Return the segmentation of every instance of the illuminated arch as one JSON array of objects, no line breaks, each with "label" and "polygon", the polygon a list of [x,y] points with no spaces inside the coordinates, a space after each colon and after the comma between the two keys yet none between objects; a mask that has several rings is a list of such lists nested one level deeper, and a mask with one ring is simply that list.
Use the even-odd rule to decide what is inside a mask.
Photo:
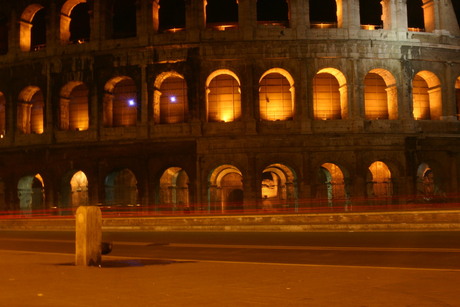
[{"label": "illuminated arch", "polygon": [[113,78],[106,83],[104,88],[105,90],[103,105],[103,110],[104,126],[109,127],[117,127],[136,126],[137,122],[138,105],[137,98],[137,89],[135,83],[130,77],[124,76],[120,76]]},{"label": "illuminated arch", "polygon": [[[46,28],[44,11],[44,7],[39,4],[31,4],[25,8],[21,16],[20,22],[20,40],[19,44],[22,51],[26,51],[37,50],[43,47],[46,41]],[[41,28],[45,26],[45,29]]]},{"label": "illuminated arch", "polygon": [[415,119],[428,120],[426,119],[438,120],[442,117],[442,102],[441,83],[438,77],[434,73],[427,71],[420,71],[415,76],[412,83],[413,107],[413,115]]},{"label": "illuminated arch", "polygon": [[345,76],[342,72],[334,68],[325,68],[318,71],[313,80],[313,107],[314,119],[328,120],[331,119],[346,119],[348,116],[348,88]]},{"label": "illuminated arch", "polygon": [[[71,29],[72,25],[75,20],[72,20],[72,13],[76,6],[83,4],[87,5],[87,0],[67,0],[63,5],[61,9],[60,22],[60,40],[62,44],[75,43],[82,43],[89,39],[89,33],[85,33],[83,36],[79,35],[75,38],[75,33],[72,33]],[[89,10],[86,16],[82,16],[84,20],[81,21],[85,24],[82,24],[79,26],[86,31],[84,32],[89,31]],[[81,22],[78,19],[77,22]]]},{"label": "illuminated arch", "polygon": [[367,179],[368,185],[368,197],[384,198],[391,197],[393,194],[392,176],[389,168],[385,163],[380,161],[376,161],[369,166],[368,170],[369,170]]},{"label": "illuminated arch", "polygon": [[105,204],[111,206],[136,206],[138,203],[138,197],[137,180],[134,174],[131,170],[127,169],[121,169],[123,170],[112,171],[105,179]]},{"label": "illuminated arch", "polygon": [[319,170],[320,186],[317,192],[317,198],[322,199],[327,199],[328,206],[331,207],[335,204],[340,204],[349,198],[345,184],[345,176],[341,168],[337,165],[333,163],[323,163]]},{"label": "illuminated arch", "polygon": [[42,134],[44,131],[44,100],[42,92],[39,87],[33,86],[29,86],[22,90],[19,96],[19,101],[17,105],[17,127],[20,132],[26,134],[34,133],[37,134]]},{"label": "illuminated arch", "polygon": [[154,119],[154,123],[163,123],[168,124],[185,122],[186,117],[188,110],[188,104],[187,85],[184,77],[176,72],[172,71],[173,72],[164,72],[157,77],[154,84],[154,107],[153,105]]},{"label": "illuminated arch", "polygon": [[60,102],[59,125],[60,129],[63,130],[80,131],[87,130],[89,126],[89,117],[88,94],[88,88],[83,82],[77,81],[71,81],[64,86],[61,90]]},{"label": "illuminated arch", "polygon": [[207,120],[210,122],[230,122],[239,120],[241,117],[241,96],[240,81],[236,74],[227,69],[221,69],[216,71],[215,71],[209,75],[206,81]]},{"label": "illuminated arch", "polygon": [[260,119],[268,121],[287,120],[292,120],[294,115],[294,109],[295,93],[294,80],[290,74],[286,70],[279,68],[274,68],[265,72],[261,77],[259,81],[259,105]]},{"label": "illuminated arch", "polygon": [[61,208],[76,208],[80,206],[84,206],[89,205],[88,186],[88,180],[86,175],[83,171],[79,170],[71,170],[63,177],[62,182],[60,197],[60,204],[59,204]]},{"label": "illuminated arch", "polygon": [[378,68],[370,71],[366,76],[364,82],[365,119],[397,119],[398,115],[397,90],[396,81],[392,74],[387,70]]},{"label": "illuminated arch", "polygon": [[286,208],[295,204],[292,203],[297,199],[297,189],[296,174],[292,169],[282,164],[276,163],[268,166],[263,170],[261,188],[262,204],[262,208],[265,209]]},{"label": "illuminated arch", "polygon": [[159,193],[160,203],[161,209],[185,211],[189,210],[189,178],[186,172],[182,168],[178,167],[171,167],[165,170],[160,179],[160,189]]},{"label": "illuminated arch", "polygon": [[212,171],[209,177],[208,190],[208,200],[212,209],[223,212],[227,210],[239,210],[243,209],[243,177],[241,172],[235,167],[231,165],[221,165]]},{"label": "illuminated arch", "polygon": [[19,180],[17,188],[20,208],[21,211],[28,212],[32,210],[40,209],[44,209],[44,201],[45,199],[44,186],[45,188],[43,179],[40,174],[36,174],[23,177]]}]

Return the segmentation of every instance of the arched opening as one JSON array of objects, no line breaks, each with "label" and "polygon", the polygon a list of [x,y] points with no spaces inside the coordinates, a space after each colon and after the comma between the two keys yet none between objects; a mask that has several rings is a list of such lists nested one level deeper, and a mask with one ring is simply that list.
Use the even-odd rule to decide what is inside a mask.
[{"label": "arched opening", "polygon": [[442,200],[444,194],[440,186],[440,179],[438,175],[433,172],[432,168],[426,163],[421,163],[417,170],[417,180],[416,184],[417,194],[420,199],[424,202],[434,202]]},{"label": "arched opening", "polygon": [[185,122],[188,108],[187,85],[185,79],[180,75],[174,72],[162,73],[156,80],[154,87],[154,119],[155,123],[168,124],[181,123]]},{"label": "arched opening", "polygon": [[412,84],[413,106],[413,115],[415,120],[440,120],[442,113],[442,106],[441,87],[440,80],[432,72],[426,71],[421,71],[415,75]]},{"label": "arched opening", "polygon": [[[77,207],[89,205],[88,186],[88,181],[85,173],[81,171],[71,171],[63,178],[60,196],[60,208],[72,208],[74,212]],[[65,213],[71,213],[69,212],[62,212]]]},{"label": "arched opening", "polygon": [[382,2],[384,1],[378,0],[359,0],[360,22],[361,28],[367,30],[372,30],[379,29],[383,28],[382,17]]},{"label": "arched opening", "polygon": [[66,44],[70,43],[79,44],[89,41],[90,37],[90,9],[88,4],[86,0],[69,0],[64,3],[61,9],[60,24],[60,37],[61,43]]},{"label": "arched opening", "polygon": [[456,107],[457,119],[460,120],[460,77],[457,79],[455,83],[455,91]]},{"label": "arched opening", "polygon": [[309,15],[311,28],[336,28],[338,25],[338,15],[338,9],[337,5],[336,0],[309,0]]},{"label": "arched opening", "polygon": [[274,25],[286,27],[289,27],[289,4],[287,0],[257,0],[257,23],[265,25]]},{"label": "arched opening", "polygon": [[292,120],[294,115],[294,99],[295,95],[294,80],[288,72],[282,69],[274,68],[264,73],[259,81],[259,101],[260,119],[267,121]]},{"label": "arched opening", "polygon": [[369,166],[367,176],[367,196],[371,199],[373,204],[378,205],[391,204],[391,198],[393,195],[393,189],[392,178],[390,170],[385,163],[380,161],[376,161]]},{"label": "arched opening", "polygon": [[46,21],[45,19],[46,15],[44,7],[38,4],[31,4],[24,10],[21,16],[20,25],[20,47],[22,51],[35,51],[44,48],[46,43]]},{"label": "arched opening", "polygon": [[158,12],[159,20],[159,27],[160,31],[169,31],[174,32],[179,31],[185,29],[186,23],[186,5],[184,0],[161,0],[159,4],[159,14]]},{"label": "arched opening", "polygon": [[261,192],[262,200],[262,209],[269,210],[286,209],[296,207],[297,191],[296,175],[290,168],[282,164],[272,164],[265,168],[262,174]]},{"label": "arched opening", "polygon": [[159,193],[160,203],[160,210],[188,212],[190,211],[189,196],[189,178],[186,172],[182,168],[176,167],[170,167],[163,173],[160,179],[160,189]]},{"label": "arched opening", "polygon": [[375,120],[376,119],[395,119],[398,117],[397,94],[396,81],[392,75],[388,71],[381,69],[373,69],[366,76],[364,82],[365,117],[367,119]]},{"label": "arched opening", "polygon": [[424,8],[423,10],[423,0],[407,0],[407,11],[408,27],[408,31],[421,32],[425,31]]},{"label": "arched opening", "polygon": [[339,70],[332,68],[326,68],[319,71],[315,76],[313,80],[313,107],[314,119],[319,120],[344,119],[348,117],[348,111],[347,86],[345,77]]},{"label": "arched opening", "polygon": [[345,185],[345,178],[344,174],[339,166],[335,164],[331,163],[323,163],[319,169],[319,182],[320,186],[317,190],[317,199],[322,200],[327,200],[327,204],[330,208],[339,206],[348,205],[348,200],[349,198],[346,186]]},{"label": "arched opening", "polygon": [[243,177],[241,172],[235,167],[231,165],[222,165],[213,170],[209,178],[208,193],[209,209],[217,212],[236,211],[240,211],[244,209]]},{"label": "arched opening", "polygon": [[17,127],[20,132],[26,134],[34,133],[35,134],[42,134],[44,131],[44,99],[41,91],[38,87],[30,86],[21,91],[19,97],[19,101],[17,105]]},{"label": "arched opening", "polygon": [[104,127],[121,127],[136,126],[138,113],[137,90],[135,83],[131,78],[125,76],[122,76],[111,79],[105,86],[105,92],[103,105],[104,111]]},{"label": "arched opening", "polygon": [[212,27],[223,31],[228,29],[237,27],[238,23],[238,0],[206,0],[205,3],[205,17],[207,27]]},{"label": "arched opening", "polygon": [[232,72],[228,70],[220,70],[213,73],[208,77],[206,82],[207,106],[207,120],[210,122],[231,122],[239,120],[241,117],[241,96],[240,83],[236,75]]},{"label": "arched opening", "polygon": [[136,2],[131,0],[114,0],[113,4],[112,13],[112,37],[116,39],[120,38],[124,38],[135,37],[137,32]]},{"label": "arched opening", "polygon": [[44,209],[45,203],[44,183],[42,178],[39,173],[33,176],[31,175],[23,177],[19,180],[17,188],[18,192],[19,204],[20,210],[26,213],[36,210]]},{"label": "arched opening", "polygon": [[8,44],[9,40],[8,31],[9,33],[8,24],[8,19],[5,17],[0,15],[0,54],[7,54],[8,52],[9,45]]},{"label": "arched opening", "polygon": [[6,100],[4,95],[1,91],[0,93],[0,139],[1,139],[5,136],[6,130]]},{"label": "arched opening", "polygon": [[123,169],[122,170],[111,172],[105,179],[105,205],[110,206],[134,206],[138,205],[138,197],[137,180],[135,176],[130,169]]},{"label": "arched opening", "polygon": [[0,177],[0,212],[3,211],[5,211],[9,209],[8,205],[5,200],[5,184],[3,178]]},{"label": "arched opening", "polygon": [[87,130],[89,126],[88,90],[87,86],[81,82],[74,82],[70,82],[62,88],[60,100],[60,130],[80,131]]}]

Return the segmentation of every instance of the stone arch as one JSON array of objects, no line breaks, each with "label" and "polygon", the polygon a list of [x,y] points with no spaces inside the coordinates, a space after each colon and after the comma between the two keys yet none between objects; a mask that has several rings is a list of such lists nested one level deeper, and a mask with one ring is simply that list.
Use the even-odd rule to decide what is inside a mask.
[{"label": "stone arch", "polygon": [[327,200],[328,207],[348,205],[349,196],[348,189],[346,185],[347,178],[346,177],[347,175],[338,164],[327,162],[320,166],[318,175],[320,184],[316,197],[321,200]]},{"label": "stone arch", "polygon": [[442,113],[442,98],[441,83],[438,77],[434,73],[424,70],[426,71],[421,71],[416,74],[412,82],[413,113],[414,119],[421,120],[437,120],[441,119]]},{"label": "stone arch", "polygon": [[19,206],[21,211],[27,213],[31,213],[31,211],[36,210],[44,209],[45,205],[45,188],[43,179],[39,173],[35,175],[31,175],[25,176],[19,179],[17,189],[18,190]]},{"label": "stone arch", "polygon": [[164,171],[160,179],[159,195],[160,203],[160,210],[188,212],[190,210],[189,189],[189,178],[186,172],[182,168],[178,167],[170,167]]},{"label": "stone arch", "polygon": [[261,194],[262,200],[262,209],[268,210],[281,209],[286,209],[290,207],[296,207],[297,195],[297,177],[294,171],[289,167],[283,164],[276,163],[268,166],[262,172]]},{"label": "stone arch", "polygon": [[231,122],[240,120],[241,116],[241,94],[240,81],[235,73],[227,69],[221,69],[216,71],[215,71],[209,75],[206,81],[206,91],[207,113],[207,121],[212,122]]},{"label": "stone arch", "polygon": [[160,0],[158,12],[159,26],[159,31],[169,31],[174,32],[184,30],[186,25],[186,4],[184,0]]},{"label": "stone arch", "polygon": [[398,119],[398,108],[397,93],[396,80],[390,72],[384,69],[379,68],[369,71],[364,80],[364,95],[365,115],[366,119]]},{"label": "stone arch", "polygon": [[90,21],[89,8],[87,0],[67,0],[63,5],[61,9],[60,20],[60,39],[62,44],[75,43],[79,44],[88,41],[90,37]]},{"label": "stone arch", "polygon": [[187,84],[183,76],[174,71],[161,73],[156,79],[154,85],[154,104],[153,108],[154,116],[154,122],[163,124],[184,123],[188,114],[188,93]]},{"label": "stone arch", "polygon": [[336,68],[325,68],[318,71],[313,80],[313,109],[314,119],[320,120],[339,119],[346,119],[348,116],[348,86],[344,74]]},{"label": "stone arch", "polygon": [[441,186],[442,179],[440,173],[433,170],[432,166],[425,162],[422,162],[417,169],[417,175],[416,184],[417,196],[424,202],[434,202],[442,200],[444,196]]},{"label": "stone arch", "polygon": [[244,209],[244,202],[243,177],[241,171],[233,165],[229,165],[225,164],[218,167],[211,171],[208,181],[208,197],[209,209],[217,212],[240,211]]},{"label": "stone arch", "polygon": [[89,205],[88,184],[88,180],[86,175],[83,171],[79,170],[71,170],[63,177],[62,181],[60,197],[60,208],[72,208],[73,212],[77,207]]},{"label": "stone arch", "polygon": [[27,6],[23,12],[19,23],[20,25],[20,34],[19,41],[21,51],[32,51],[37,50],[43,48],[46,42],[46,33],[45,10],[42,5],[36,3]]},{"label": "stone arch", "polygon": [[130,77],[124,76],[119,76],[114,78],[113,78],[106,83],[104,88],[105,90],[103,105],[103,121],[105,127],[117,127],[136,126],[138,113],[137,92],[136,84]]},{"label": "stone arch", "polygon": [[368,167],[367,178],[367,195],[373,202],[373,204],[378,204],[382,205],[391,203],[391,200],[394,193],[393,190],[393,185],[392,174],[387,164],[381,161],[375,161]]},{"label": "stone arch", "polygon": [[87,130],[89,127],[89,110],[88,97],[89,91],[87,87],[83,82],[77,81],[71,81],[64,86],[61,90],[59,109],[59,126],[61,130],[80,131]]},{"label": "stone arch", "polygon": [[132,171],[126,168],[124,169],[114,171],[107,175],[105,179],[105,199],[104,204],[108,206],[138,206],[138,194],[137,181],[136,177]]},{"label": "stone arch", "polygon": [[281,68],[272,68],[264,73],[259,80],[259,111],[261,120],[269,121],[288,120],[292,120],[294,116],[294,109],[295,93],[294,80],[289,72]]},{"label": "stone arch", "polygon": [[42,134],[44,131],[44,120],[45,112],[44,108],[45,104],[44,99],[42,92],[39,87],[35,86],[28,86],[21,91],[19,95],[19,101],[17,105],[17,127],[20,132],[26,134],[34,133],[37,134]]},{"label": "stone arch", "polygon": [[116,39],[123,38],[135,37],[137,33],[137,6],[136,1],[130,0],[113,0],[112,5],[111,25],[112,33],[112,38]]},{"label": "stone arch", "polygon": [[290,13],[290,4],[288,0],[257,0],[257,21],[259,24],[270,25],[276,25],[285,27],[289,27]]}]

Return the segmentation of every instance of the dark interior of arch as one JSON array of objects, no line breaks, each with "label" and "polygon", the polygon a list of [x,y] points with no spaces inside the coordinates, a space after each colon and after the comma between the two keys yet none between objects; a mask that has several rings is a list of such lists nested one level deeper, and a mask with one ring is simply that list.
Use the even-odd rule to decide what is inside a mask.
[{"label": "dark interior of arch", "polygon": [[113,20],[112,18],[113,25],[113,38],[123,38],[132,37],[136,36],[137,29],[136,12],[136,2],[131,0],[115,0],[113,4]]},{"label": "dark interior of arch", "polygon": [[238,5],[236,0],[208,0],[206,8],[206,23],[234,23],[238,22]]},{"label": "dark interior of arch", "polygon": [[34,50],[46,44],[46,19],[45,21],[46,14],[45,9],[40,9],[40,10],[36,12],[32,20],[31,37],[31,50]]},{"label": "dark interior of arch", "polygon": [[4,18],[6,17],[0,15],[0,54],[6,54],[8,51],[8,29],[7,18]]},{"label": "dark interior of arch", "polygon": [[365,25],[382,25],[381,14],[382,16],[382,6],[380,2],[382,1],[378,0],[360,0],[359,4],[360,6],[360,24]]},{"label": "dark interior of arch", "polygon": [[335,0],[309,0],[310,18],[310,23],[337,23],[337,6]]},{"label": "dark interior of arch", "polygon": [[424,1],[420,0],[407,0],[408,23],[408,27],[411,28],[417,28],[424,29],[424,14],[422,6]]},{"label": "dark interior of arch", "polygon": [[159,3],[160,6],[159,11],[159,27],[161,30],[179,28],[185,28],[185,0],[161,0]]},{"label": "dark interior of arch", "polygon": [[257,21],[288,21],[289,17],[288,7],[288,3],[284,0],[257,0]]},{"label": "dark interior of arch", "polygon": [[70,41],[75,43],[79,41],[88,41],[90,37],[90,23],[89,8],[87,3],[80,3],[73,8],[70,15],[71,20],[69,28],[70,34]]}]

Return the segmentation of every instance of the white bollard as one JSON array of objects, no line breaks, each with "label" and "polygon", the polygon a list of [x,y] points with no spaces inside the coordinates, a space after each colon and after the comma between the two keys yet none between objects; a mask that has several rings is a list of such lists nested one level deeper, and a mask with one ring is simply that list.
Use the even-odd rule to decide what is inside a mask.
[{"label": "white bollard", "polygon": [[75,262],[77,266],[100,266],[101,262],[101,252],[102,230],[102,221],[100,208],[96,206],[79,206],[76,212],[76,255]]}]

